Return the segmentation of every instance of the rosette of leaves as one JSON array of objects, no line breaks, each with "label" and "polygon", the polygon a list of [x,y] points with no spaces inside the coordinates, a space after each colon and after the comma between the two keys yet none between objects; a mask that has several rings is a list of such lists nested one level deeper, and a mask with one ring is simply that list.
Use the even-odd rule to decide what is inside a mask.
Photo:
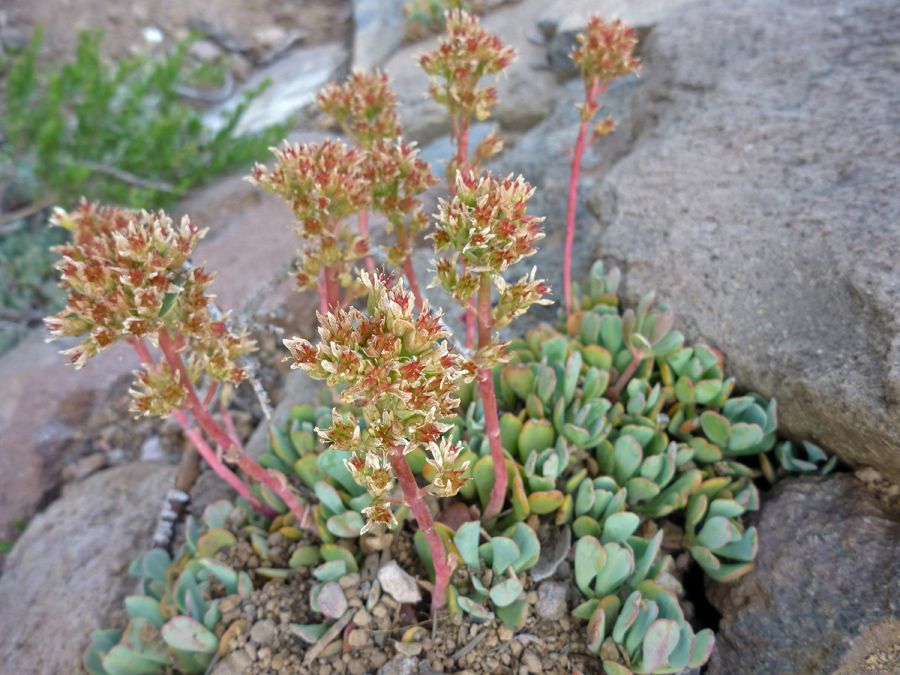
[{"label": "rosette of leaves", "polygon": [[684,545],[707,574],[718,581],[728,581],[736,579],[752,569],[758,550],[758,539],[755,527],[745,528],[740,519],[745,513],[759,508],[758,492],[752,482],[746,478],[734,480],[724,476],[705,481],[689,499],[685,513],[685,528]]},{"label": "rosette of leaves", "polygon": [[534,531],[524,523],[517,523],[505,530],[501,536],[495,536],[478,545],[483,536],[481,522],[471,521],[461,525],[453,536],[452,542],[459,559],[468,569],[469,575],[468,579],[469,585],[464,594],[454,585],[448,595],[448,604],[453,622],[461,624],[464,614],[470,615],[476,620],[490,620],[494,614],[510,628],[517,630],[523,626],[527,615],[527,605],[520,575],[535,565],[540,557],[540,544]]},{"label": "rosette of leaves", "polygon": [[140,578],[142,594],[126,597],[125,608],[130,621],[124,630],[102,630],[91,634],[92,643],[84,658],[85,667],[93,675],[127,675],[154,674],[164,667],[175,667],[184,673],[203,673],[220,647],[220,639],[213,630],[221,615],[218,598],[210,600],[212,581],[218,582],[226,594],[238,594],[245,598],[254,588],[247,572],[240,572],[213,558],[219,550],[237,543],[235,536],[223,526],[233,507],[226,502],[218,502],[205,509],[206,532],[202,534],[192,518],[188,521],[186,542],[176,561],[163,549],[154,549],[135,560],[128,573]]},{"label": "rosette of leaves", "polygon": [[[818,446],[810,442],[795,443],[791,441],[785,441],[775,447],[775,456],[781,468],[781,473],[793,473],[817,475],[826,475],[834,470],[838,460],[837,456],[830,456]],[[771,467],[764,465],[764,470],[771,483],[777,479]]]},{"label": "rosette of leaves", "polygon": [[587,647],[598,655],[603,649],[604,669],[609,675],[621,675],[633,673],[676,673],[687,667],[701,666],[709,659],[713,644],[713,633],[707,629],[696,635],[685,618],[674,594],[654,581],[672,561],[667,555],[657,560],[662,539],[661,531],[649,541],[629,534],[630,527],[610,527],[601,540],[589,535],[579,539],[575,549],[575,581],[588,599],[573,611],[574,616],[588,620]]},{"label": "rosette of leaves", "polygon": [[[666,433],[656,428],[632,424],[627,424],[617,429],[597,447],[596,456],[601,473],[613,477],[617,484],[627,488],[629,505],[635,507],[647,503],[650,511],[656,513],[661,503],[671,501],[669,492],[664,499],[654,501],[672,483],[682,466],[692,459],[693,453],[686,447],[679,448],[674,441],[670,442]],[[682,481],[677,492],[681,494],[699,484],[699,475],[694,481]],[[675,500],[675,504],[685,501],[687,497]]]}]

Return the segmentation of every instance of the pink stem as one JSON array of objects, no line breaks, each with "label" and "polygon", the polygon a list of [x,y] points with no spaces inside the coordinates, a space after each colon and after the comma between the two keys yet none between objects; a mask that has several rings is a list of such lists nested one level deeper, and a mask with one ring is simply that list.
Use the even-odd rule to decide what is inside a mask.
[{"label": "pink stem", "polygon": [[411,261],[411,257],[408,256],[404,263],[404,271],[410,284],[410,289],[414,296],[417,307],[421,312],[424,306],[424,302],[413,266]]},{"label": "pink stem", "polygon": [[389,456],[394,471],[405,497],[405,501],[414,517],[431,551],[435,570],[435,583],[432,595],[432,616],[436,615],[437,610],[446,605],[447,588],[451,573],[443,541],[437,533],[430,511],[421,496],[414,476],[400,447],[391,448]]},{"label": "pink stem", "polygon": [[[574,237],[578,183],[583,154],[587,146],[587,135],[590,119],[582,121],[575,146],[570,177],[567,214],[565,248],[563,266],[563,289],[567,317],[571,315],[572,311],[571,284],[571,262]],[[600,79],[595,77],[591,81],[589,89],[586,94],[586,106],[593,107],[596,103],[597,96],[601,93]],[[605,82],[603,87],[605,91]]]},{"label": "pink stem", "polygon": [[325,286],[324,277],[324,270],[317,284],[317,288],[320,297],[319,302],[319,313],[323,315],[323,316],[328,313],[327,291]]},{"label": "pink stem", "polygon": [[[502,446],[492,372],[489,368],[478,371],[477,378],[482,400],[485,424],[494,470],[495,479],[489,502],[484,514],[485,519],[493,518],[501,512],[505,500],[508,482],[504,450]],[[491,314],[491,287],[489,274],[482,274],[478,297],[478,347],[482,348],[490,344],[492,327]]]},{"label": "pink stem", "polygon": [[190,381],[180,355],[176,352],[174,343],[166,328],[159,332],[159,343],[165,357],[173,371],[179,372],[187,391],[188,408],[202,429],[225,451],[234,446],[238,452],[238,466],[249,475],[274,491],[288,506],[295,515],[301,525],[309,527],[307,510],[288,489],[283,489],[278,480],[247,456],[239,442],[217,423],[210,412],[202,405]]},{"label": "pink stem", "polygon": [[337,310],[340,306],[340,287],[337,272],[333,266],[326,266],[324,270],[324,274],[326,294],[327,309],[329,312]]},{"label": "pink stem", "polygon": [[[173,415],[185,434],[200,454],[220,477],[241,495],[258,512],[268,516],[268,511],[274,512],[257,498],[243,481],[218,459],[215,452],[208,445],[197,428],[192,425],[185,411],[180,409],[173,411]],[[134,339],[131,343],[138,355],[141,362],[150,367],[155,369],[155,364],[143,340]]]},{"label": "pink stem", "polygon": [[[358,214],[358,225],[360,234],[370,243],[370,236],[367,219],[367,215],[368,213],[366,209],[361,209]],[[367,255],[365,258],[365,263],[367,271],[374,277],[375,273],[375,263],[372,257]]]},{"label": "pink stem", "polygon": [[255,511],[270,518],[277,517],[278,513],[260,500],[241,479],[226,466],[204,440],[198,428],[191,425],[185,410],[174,410],[173,414],[181,427],[186,437],[190,440],[201,456],[211,466],[215,473],[233,488],[242,497],[248,502]]},{"label": "pink stem", "polygon": [[629,364],[620,376],[616,380],[613,386],[608,390],[608,397],[611,401],[616,402],[620,399],[622,390],[626,385],[640,364],[642,360],[633,355]]},{"label": "pink stem", "polygon": [[207,408],[212,400],[218,385],[218,381],[213,381],[205,398],[203,402],[203,407]]},{"label": "pink stem", "polygon": [[233,421],[225,405],[220,403],[220,410],[227,432],[231,437],[235,446],[242,452],[237,465],[246,473],[273,490],[296,516],[301,529],[307,529],[313,532],[317,531],[311,520],[309,509],[300,503],[296,496],[290,489],[286,482],[284,486],[273,476],[246,455],[239,440]]}]

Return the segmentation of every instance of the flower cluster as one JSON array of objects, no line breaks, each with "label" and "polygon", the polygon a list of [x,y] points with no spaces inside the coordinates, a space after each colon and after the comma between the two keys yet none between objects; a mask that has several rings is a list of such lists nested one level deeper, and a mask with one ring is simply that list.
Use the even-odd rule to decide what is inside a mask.
[{"label": "flower cluster", "polygon": [[431,84],[428,91],[429,95],[447,108],[452,116],[462,112],[467,118],[483,120],[489,116],[489,109],[497,103],[496,93],[493,87],[478,88],[478,82],[484,76],[498,73],[510,65],[516,57],[515,48],[504,46],[499,37],[490,34],[480,27],[478,17],[462,10],[453,10],[447,13],[447,36],[440,41],[438,49],[421,55],[418,62],[427,74],[441,78],[443,82]]},{"label": "flower cluster", "polygon": [[393,139],[402,135],[402,127],[398,121],[397,108],[397,95],[390,86],[386,74],[379,71],[372,73],[354,70],[343,85],[332,82],[328,83],[316,96],[316,102],[320,110],[334,118],[356,145],[363,148],[369,148],[377,141],[384,139]]},{"label": "flower cluster", "polygon": [[[155,344],[162,329],[182,336],[181,350],[188,352],[187,374],[194,381],[205,371],[217,380],[237,384],[245,378],[247,372],[235,362],[239,357],[254,349],[254,343],[243,333],[232,332],[224,320],[213,320],[208,309],[209,297],[206,292],[214,276],[200,267],[190,267],[186,260],[204,233],[185,217],[177,227],[165,213],[136,212],[116,207],[107,207],[83,201],[74,212],[56,211],[51,222],[72,232],[72,242],[53,249],[60,254],[61,286],[69,292],[68,305],[58,314],[45,320],[53,338],[88,334],[82,342],[66,352],[77,367],[83,366],[87,359],[120,340],[148,338]],[[141,394],[136,394],[135,410],[148,414],[167,414],[170,407],[179,407],[184,395],[177,376],[160,371],[155,373],[144,372],[138,376]]]},{"label": "flower cluster", "polygon": [[[441,200],[439,209],[437,231],[432,237],[436,251],[451,250],[451,256],[437,261],[437,279],[457,300],[464,302],[475,296],[479,286],[480,274],[487,273],[496,278],[510,266],[536,252],[534,244],[545,236],[539,226],[543,219],[526,214],[527,201],[533,193],[531,186],[520,177],[514,180],[511,176],[498,181],[489,172],[480,178],[469,172],[456,174],[457,195],[450,201]],[[543,281],[521,281],[512,292],[519,298],[541,296],[547,291]],[[528,306],[515,301],[515,312],[521,314]],[[500,310],[503,317],[512,318],[507,310]],[[498,287],[502,294],[507,286]]]},{"label": "flower cluster", "polygon": [[[632,54],[637,42],[634,30],[618,20],[608,22],[593,14],[589,19],[585,32],[577,36],[579,45],[573,49],[572,58],[579,70],[587,88],[591,87],[593,82],[608,82],[639,70],[639,60]],[[590,121],[600,107],[589,95],[587,103],[578,106],[581,111],[582,121]],[[604,136],[613,130],[613,123],[610,117],[598,124],[595,133],[596,138]]]},{"label": "flower cluster", "polygon": [[389,507],[386,497],[394,483],[388,480],[389,454],[394,451],[409,452],[421,446],[431,450],[434,464],[439,474],[433,486],[438,493],[447,494],[459,487],[464,467],[456,467],[459,451],[440,442],[441,435],[453,426],[442,421],[452,416],[460,401],[454,397],[460,379],[466,378],[459,357],[448,350],[442,339],[449,335],[439,324],[440,313],[433,315],[427,306],[415,317],[413,295],[403,287],[402,280],[393,285],[388,277],[363,273],[359,280],[369,290],[368,316],[353,308],[319,316],[321,342],[315,346],[301,338],[287,339],[285,343],[294,360],[292,367],[302,369],[315,379],[325,380],[331,386],[341,383],[348,385],[341,393],[341,400],[363,410],[365,428],[351,414],[345,419],[335,413],[330,429],[318,429],[319,436],[337,449],[352,452],[357,456],[348,466],[358,482],[369,489],[375,499],[367,513],[372,523],[388,517]]},{"label": "flower cluster", "polygon": [[389,234],[394,226],[398,229],[398,243],[386,249],[388,263],[395,268],[402,268],[411,251],[410,236],[425,229],[428,225],[428,217],[422,210],[419,196],[430,187],[440,182],[431,171],[430,166],[418,157],[415,146],[385,139],[374,143],[370,150],[363,170],[371,191],[371,207],[387,218],[386,229]]},{"label": "flower cluster", "polygon": [[364,155],[340,142],[328,139],[322,144],[289,145],[273,150],[277,161],[273,170],[257,163],[248,180],[266,190],[277,194],[285,200],[297,217],[296,232],[309,243],[301,258],[297,278],[299,288],[308,288],[316,285],[318,275],[323,267],[331,268],[345,289],[352,284],[352,265],[369,252],[368,238],[360,235],[341,220],[365,207],[369,200],[367,184],[362,171]]}]

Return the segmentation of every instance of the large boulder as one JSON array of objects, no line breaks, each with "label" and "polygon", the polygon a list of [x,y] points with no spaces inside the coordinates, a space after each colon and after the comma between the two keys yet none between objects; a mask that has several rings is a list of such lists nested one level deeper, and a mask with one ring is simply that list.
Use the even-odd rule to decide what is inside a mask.
[{"label": "large boulder", "polygon": [[14,547],[0,581],[0,657],[4,672],[20,675],[51,675],[80,672],[82,655],[89,644],[89,633],[124,619],[122,599],[136,590],[136,580],[126,574],[134,558],[149,549],[156,519],[167,491],[173,486],[176,468],[160,464],[133,463],[95,474],[85,481],[67,486],[62,496],[45,511],[35,517]]},{"label": "large boulder", "polygon": [[634,103],[636,146],[593,191],[588,202],[599,221],[587,239],[597,255],[625,270],[625,299],[631,305],[652,288],[673,307],[687,336],[721,348],[739,385],[778,399],[781,431],[793,437],[810,438],[854,464],[871,464],[896,481],[900,476],[900,272],[896,259],[900,244],[900,144],[897,133],[900,86],[895,47],[900,21],[895,1],[709,0],[689,5],[653,29],[645,45],[643,77]]},{"label": "large boulder", "polygon": [[824,478],[808,478],[785,481],[764,502],[758,525],[760,552],[755,568],[735,583],[713,585],[706,594],[723,616],[709,668],[710,675],[794,675],[798,673],[831,673],[840,668],[841,675],[868,671],[866,666],[880,663],[879,650],[893,659],[891,645],[900,642],[900,608],[896,602],[900,594],[900,525],[895,514],[888,514],[858,479],[847,473]]}]

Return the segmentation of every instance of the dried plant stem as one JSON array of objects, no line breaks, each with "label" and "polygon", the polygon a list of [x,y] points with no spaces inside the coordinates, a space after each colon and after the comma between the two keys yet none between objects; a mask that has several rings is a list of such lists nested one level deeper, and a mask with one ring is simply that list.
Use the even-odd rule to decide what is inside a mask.
[{"label": "dried plant stem", "polygon": [[392,467],[404,494],[405,502],[409,507],[428,545],[432,555],[435,572],[435,583],[432,595],[432,616],[436,615],[436,611],[446,605],[446,594],[451,572],[443,541],[437,533],[432,516],[419,491],[418,485],[400,446],[391,449],[389,456]]},{"label": "dried plant stem", "polygon": [[[493,375],[489,368],[478,371],[477,378],[482,400],[485,424],[493,465],[495,478],[489,502],[484,514],[485,519],[495,518],[501,511],[505,500],[508,482],[504,451],[502,445],[494,388]],[[491,286],[489,274],[482,274],[478,297],[478,347],[482,348],[490,345],[492,328],[491,313]]]},{"label": "dried plant stem", "polygon": [[[582,121],[574,150],[570,177],[567,214],[565,248],[563,266],[563,290],[567,317],[571,315],[572,311],[571,286],[571,268],[578,186],[581,165],[584,152],[589,145],[588,134],[590,119]],[[586,93],[586,106],[594,108],[598,96],[603,94],[608,86],[607,82],[600,84],[600,77],[593,77]]]},{"label": "dried plant stem", "polygon": [[[368,226],[368,211],[365,209],[361,209],[358,214],[358,227],[361,236],[365,237],[367,241],[371,244],[370,239],[370,232]],[[366,268],[370,275],[375,275],[375,263],[373,258],[369,254],[365,258],[365,262]]]}]

